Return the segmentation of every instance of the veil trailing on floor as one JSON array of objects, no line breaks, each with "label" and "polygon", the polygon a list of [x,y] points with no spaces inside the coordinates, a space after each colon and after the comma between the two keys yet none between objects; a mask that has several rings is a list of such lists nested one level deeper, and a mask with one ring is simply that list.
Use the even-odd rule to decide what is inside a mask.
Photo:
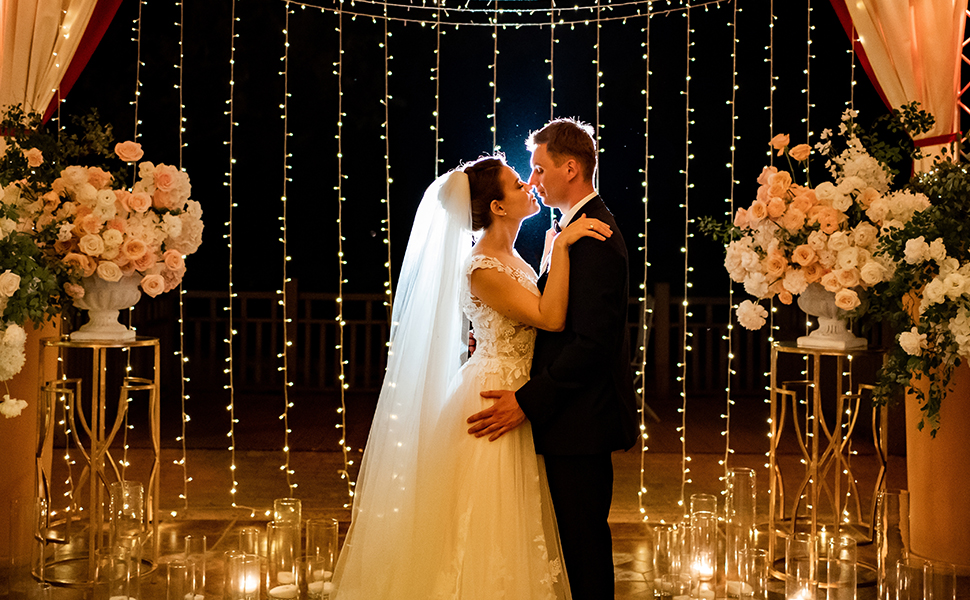
[{"label": "veil trailing on floor", "polygon": [[[418,501],[434,495],[435,480],[434,465],[422,459],[428,455],[430,437],[447,396],[448,385],[467,353],[468,324],[460,309],[459,294],[464,265],[472,246],[469,176],[457,169],[437,178],[426,191],[415,216],[393,304],[387,368],[356,485],[352,516],[353,520],[335,572],[337,599],[365,597],[365,590],[418,590],[430,575],[417,567],[430,548],[411,548],[415,529],[435,526],[434,519]],[[406,557],[407,573],[389,564],[390,556]]]}]

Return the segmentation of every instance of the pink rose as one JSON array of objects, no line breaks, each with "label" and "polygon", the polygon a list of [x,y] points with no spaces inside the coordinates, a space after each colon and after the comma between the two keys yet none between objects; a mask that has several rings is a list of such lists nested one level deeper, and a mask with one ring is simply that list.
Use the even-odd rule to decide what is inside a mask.
[{"label": "pink rose", "polygon": [[156,190],[152,197],[152,206],[157,209],[167,209],[171,210],[175,206],[176,197],[174,193],[159,189]]},{"label": "pink rose", "polygon": [[85,291],[83,286],[70,282],[66,282],[64,286],[65,291],[71,298],[75,299],[79,299],[84,297]]},{"label": "pink rose", "polygon": [[161,164],[156,167],[154,174],[154,181],[156,189],[166,192],[172,192],[177,186],[179,182],[178,171],[177,167]]},{"label": "pink rose", "polygon": [[152,205],[152,198],[147,192],[134,192],[128,200],[128,204],[131,210],[140,213],[146,212]]},{"label": "pink rose", "polygon": [[116,207],[120,207],[121,212],[127,212],[131,210],[129,203],[131,193],[126,190],[122,189],[114,190],[116,199]]},{"label": "pink rose", "polygon": [[802,266],[806,266],[816,261],[817,257],[816,253],[808,244],[802,244],[795,248],[792,258],[794,262],[795,262]]},{"label": "pink rose", "polygon": [[136,162],[142,158],[144,154],[140,143],[137,143],[133,141],[127,141],[116,144],[114,149],[115,153],[123,162],[130,163]]},{"label": "pink rose", "polygon": [[112,219],[106,223],[106,227],[109,229],[115,230],[122,233],[126,232],[126,227],[127,223],[125,219],[120,218],[116,218]]},{"label": "pink rose", "polygon": [[165,291],[165,282],[162,276],[157,274],[153,274],[143,277],[140,284],[142,289],[148,296],[153,297],[157,296]]},{"label": "pink rose", "polygon": [[184,269],[184,260],[180,252],[173,250],[166,250],[163,255],[163,261],[167,269],[174,271],[181,269]]},{"label": "pink rose", "polygon": [[789,156],[795,160],[799,162],[805,161],[809,157],[811,153],[811,147],[807,144],[799,144],[789,150]]},{"label": "pink rose", "polygon": [[789,135],[785,134],[778,134],[771,139],[769,143],[773,149],[778,150],[778,156],[782,156],[784,152],[784,148],[788,146],[790,141]]},{"label": "pink rose", "polygon": [[106,172],[98,167],[89,167],[87,174],[87,181],[97,189],[106,188],[113,178],[111,174]]},{"label": "pink rose", "polygon": [[843,310],[851,310],[862,304],[856,292],[850,289],[843,289],[836,293],[835,302],[837,307]]},{"label": "pink rose", "polygon": [[31,148],[28,150],[23,150],[23,154],[28,164],[28,168],[35,168],[40,166],[44,161],[41,150],[35,148]]}]

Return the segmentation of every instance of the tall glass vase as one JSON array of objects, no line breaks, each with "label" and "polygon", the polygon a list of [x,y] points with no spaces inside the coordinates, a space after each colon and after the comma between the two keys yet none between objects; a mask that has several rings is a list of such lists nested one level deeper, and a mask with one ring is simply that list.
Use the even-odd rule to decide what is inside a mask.
[{"label": "tall glass vase", "polygon": [[715,581],[718,526],[717,521],[717,501],[715,496],[708,494],[693,494],[690,499],[691,547],[690,573],[695,585],[692,595],[702,598],[709,596],[713,598]]},{"label": "tall glass vase", "polygon": [[905,490],[884,490],[877,493],[875,524],[875,540],[878,596],[879,600],[895,600],[891,594],[895,590],[896,562],[908,560],[909,555],[910,538],[909,519],[909,493]]},{"label": "tall glass vase", "polygon": [[728,471],[726,482],[725,513],[725,589],[729,597],[741,596],[744,588],[744,570],[743,557],[748,549],[753,547],[756,524],[756,479],[755,470],[748,468],[733,468]]}]

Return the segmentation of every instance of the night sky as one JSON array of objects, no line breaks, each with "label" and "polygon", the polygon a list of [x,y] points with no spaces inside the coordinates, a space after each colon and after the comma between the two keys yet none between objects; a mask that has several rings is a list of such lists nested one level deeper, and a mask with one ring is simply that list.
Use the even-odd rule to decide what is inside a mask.
[{"label": "night sky", "polygon": [[[342,181],[337,161],[338,79],[334,73],[339,45],[335,12],[290,5],[287,97],[283,77],[285,3],[280,0],[236,0],[233,149],[233,279],[238,290],[279,290],[284,256],[280,229],[285,175],[287,203],[288,274],[306,291],[337,291],[337,183],[342,182],[346,292],[382,292],[387,273],[381,220],[385,214],[385,130],[389,136],[391,237],[396,275],[416,205],[436,173],[434,138],[436,31],[415,23],[391,22],[388,48],[391,55],[389,121],[384,129],[384,21],[344,16]],[[646,17],[605,22],[600,31],[601,108],[600,192],[616,215],[630,250],[633,289],[643,275],[639,235],[644,231],[643,172],[649,142],[649,288],[661,280],[683,286],[686,186],[689,218],[725,215],[731,184],[732,2],[691,9],[689,60],[685,11],[650,19],[649,138],[645,139]],[[220,290],[228,286],[229,147],[230,29],[233,3],[227,0],[185,2],[184,113],[186,119],[182,165],[192,177],[194,199],[202,202],[206,226],[203,247],[187,261],[186,290]],[[852,67],[849,42],[828,2],[774,1],[774,133],[790,133],[793,145],[837,124],[850,96]],[[445,27],[441,45],[440,172],[492,150],[492,27]],[[737,62],[735,197],[738,207],[750,204],[770,140],[769,2],[739,0]],[[512,165],[528,178],[526,135],[549,119],[549,28],[511,27],[499,31],[497,139]],[[139,135],[148,161],[179,164],[178,4],[154,0],[142,6]],[[140,5],[126,1],[63,107],[63,114],[84,113],[94,105],[113,126],[119,142],[133,136],[136,47],[132,28]],[[556,116],[574,116],[591,123],[596,119],[596,27],[582,24],[558,27],[554,59]],[[688,242],[696,295],[725,295],[729,282],[722,266],[723,250],[698,234]],[[885,112],[861,68],[856,69],[855,102],[864,123]],[[548,211],[525,223],[517,245],[527,259],[537,264]],[[809,13],[811,17],[810,111],[805,93]],[[281,103],[287,98],[289,138],[284,137]],[[364,13],[381,8],[361,2],[344,8]],[[524,8],[549,6],[529,0],[514,3]],[[491,4],[469,0],[466,6],[483,9]],[[290,169],[284,171],[284,138]],[[416,8],[409,18],[429,16]],[[812,171],[823,174],[818,160]],[[656,2],[665,9],[677,3]]]}]

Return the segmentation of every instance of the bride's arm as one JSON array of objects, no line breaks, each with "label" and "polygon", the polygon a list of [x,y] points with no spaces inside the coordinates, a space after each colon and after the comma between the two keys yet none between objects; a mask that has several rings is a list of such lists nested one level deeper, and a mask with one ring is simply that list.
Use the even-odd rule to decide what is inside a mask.
[{"label": "bride's arm", "polygon": [[509,275],[494,269],[477,269],[471,273],[470,287],[473,295],[500,313],[519,322],[549,331],[560,331],[564,328],[568,303],[569,247],[583,237],[592,237],[601,241],[612,235],[611,227],[596,219],[588,219],[583,216],[570,224],[554,241],[550,269],[543,295],[537,297],[524,288]]}]

